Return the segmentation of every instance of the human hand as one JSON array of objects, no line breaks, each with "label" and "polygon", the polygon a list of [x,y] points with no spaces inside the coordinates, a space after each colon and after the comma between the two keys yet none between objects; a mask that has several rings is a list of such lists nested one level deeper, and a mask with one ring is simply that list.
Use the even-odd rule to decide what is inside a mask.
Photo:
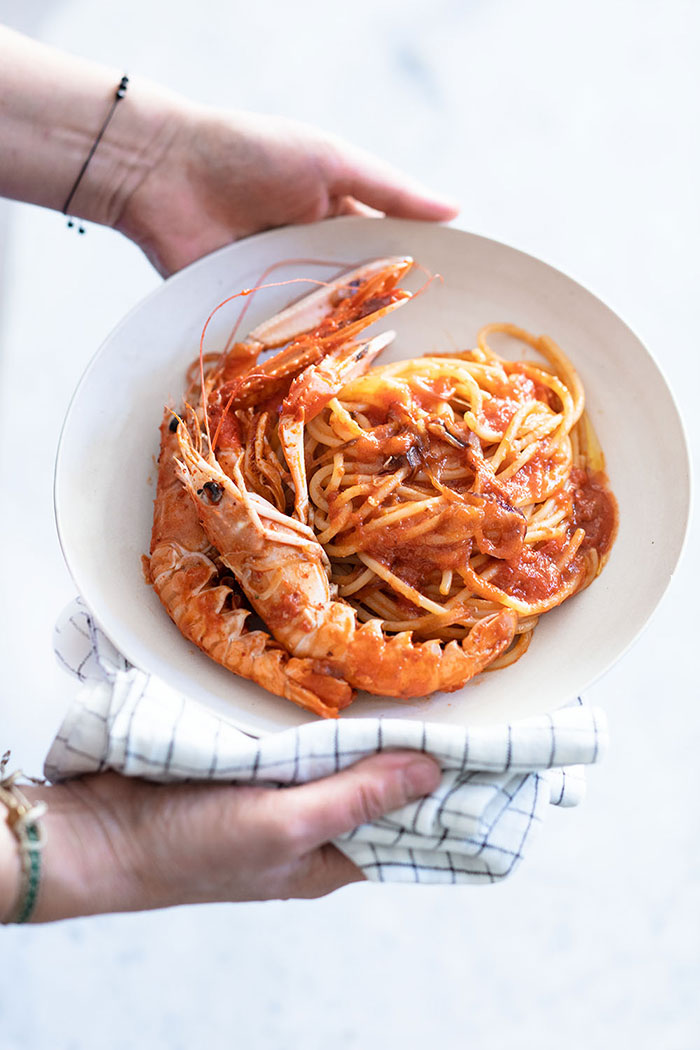
[{"label": "human hand", "polygon": [[0,141],[0,195],[63,211],[69,199],[71,216],[114,227],[136,242],[163,275],[168,275],[217,248],[264,229],[372,210],[394,216],[435,221],[450,220],[459,209],[430,193],[393,168],[336,137],[290,120],[242,112],[224,112],[196,105],[137,76],[130,77],[127,91],[115,109],[115,90],[122,73],[55,50],[0,26]]},{"label": "human hand", "polygon": [[[190,903],[319,897],[364,877],[357,867],[330,843],[337,836],[432,791],[441,779],[438,763],[422,753],[396,751],[368,757],[338,774],[301,786],[276,790],[260,787],[200,784],[158,785],[109,773],[86,777],[48,788],[22,788],[32,802],[40,798],[49,803],[44,822],[47,834],[40,894],[33,920],[40,922],[96,913],[143,910]],[[9,831],[9,844],[0,838],[0,861],[11,854],[19,879],[19,864]],[[11,911],[10,893],[4,906],[0,902],[0,919]]]},{"label": "human hand", "polygon": [[310,222],[344,214],[382,213],[405,218],[438,221],[450,220],[458,213],[456,206],[433,195],[397,170],[337,138],[290,120],[246,113],[227,113],[179,104],[170,120],[175,130],[152,168],[127,199],[114,225],[139,245],[164,277],[202,256],[233,241],[259,231],[288,224]]}]

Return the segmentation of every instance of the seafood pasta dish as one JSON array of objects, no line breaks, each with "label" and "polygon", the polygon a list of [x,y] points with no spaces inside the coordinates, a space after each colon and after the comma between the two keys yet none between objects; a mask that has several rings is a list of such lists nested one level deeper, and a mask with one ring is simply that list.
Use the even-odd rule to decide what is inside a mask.
[{"label": "seafood pasta dish", "polygon": [[[481,671],[501,668],[522,657],[539,617],[590,584],[604,567],[617,530],[617,508],[607,480],[603,455],[584,411],[584,392],[572,364],[553,340],[504,323],[486,324],[472,348],[377,366],[373,361],[395,336],[391,330],[365,339],[363,330],[412,299],[400,283],[414,263],[407,257],[370,262],[316,289],[217,354],[201,354],[190,373],[182,405],[166,409],[161,426],[161,445],[148,578],[180,632],[223,666],[318,715],[335,718],[359,690],[402,699],[457,689]],[[522,342],[524,360],[510,361],[495,352],[506,336]]]}]

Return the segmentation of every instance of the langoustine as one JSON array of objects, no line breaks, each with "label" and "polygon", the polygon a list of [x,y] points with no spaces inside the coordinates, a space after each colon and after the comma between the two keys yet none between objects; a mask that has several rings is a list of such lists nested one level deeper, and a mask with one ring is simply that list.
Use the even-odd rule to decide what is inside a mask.
[{"label": "langoustine", "polygon": [[353,700],[353,691],[344,680],[329,675],[313,661],[293,658],[263,630],[249,630],[246,625],[249,614],[238,586],[228,572],[222,572],[222,564],[199,522],[194,505],[180,480],[177,464],[178,439],[170,424],[174,418],[168,410],[161,425],[161,450],[148,576],[161,601],[182,634],[227,669],[323,717],[333,717]]}]

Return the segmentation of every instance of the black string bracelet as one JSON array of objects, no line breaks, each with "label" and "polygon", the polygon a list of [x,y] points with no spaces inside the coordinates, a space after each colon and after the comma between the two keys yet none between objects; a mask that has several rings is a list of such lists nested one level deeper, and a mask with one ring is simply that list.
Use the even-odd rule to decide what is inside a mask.
[{"label": "black string bracelet", "polygon": [[[70,191],[62,210],[62,215],[67,216],[70,205],[93,156],[110,122],[118,104],[125,96],[129,80],[129,76],[123,75],[117,88],[109,111]],[[73,218],[68,218],[67,227],[72,228],[75,224]],[[85,230],[81,222],[78,226],[78,234],[84,234]]]}]

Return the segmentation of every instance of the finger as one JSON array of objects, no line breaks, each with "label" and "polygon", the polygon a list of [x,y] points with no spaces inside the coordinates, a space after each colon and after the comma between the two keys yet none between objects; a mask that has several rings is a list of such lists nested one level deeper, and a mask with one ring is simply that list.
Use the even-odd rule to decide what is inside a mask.
[{"label": "finger", "polygon": [[369,757],[339,773],[299,787],[288,789],[278,795],[278,802],[283,811],[277,814],[284,822],[295,849],[302,853],[357,827],[430,793],[440,782],[440,767],[434,759],[417,751],[385,752]]},{"label": "finger", "polygon": [[333,195],[343,195],[353,197],[358,201],[391,216],[436,221],[449,221],[459,213],[459,207],[455,202],[430,191],[417,181],[366,153],[342,144],[336,157],[335,184],[331,186]]},{"label": "finger", "polygon": [[369,206],[349,196],[343,196],[332,201],[329,208],[329,217],[333,216],[356,215],[364,217],[379,218],[384,217],[385,213]]}]

